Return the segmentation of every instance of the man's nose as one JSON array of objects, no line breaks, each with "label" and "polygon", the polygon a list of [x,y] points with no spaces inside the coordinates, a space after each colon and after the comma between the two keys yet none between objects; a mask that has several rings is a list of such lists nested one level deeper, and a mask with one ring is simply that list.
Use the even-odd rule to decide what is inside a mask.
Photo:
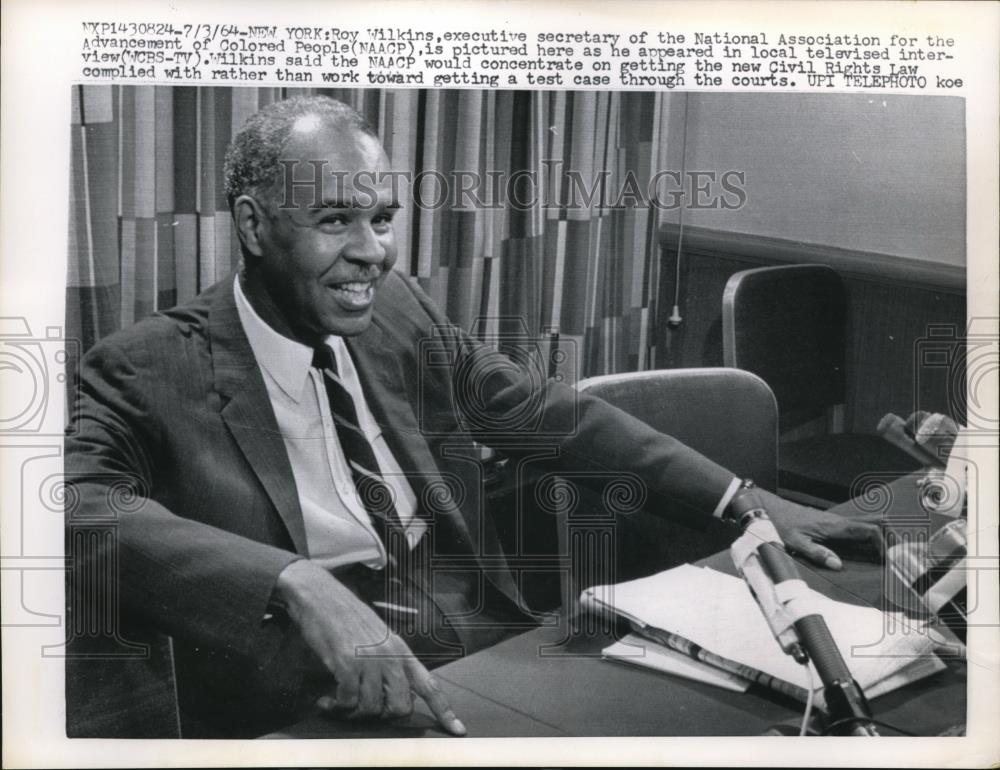
[{"label": "man's nose", "polygon": [[385,248],[374,231],[370,223],[364,222],[357,222],[351,231],[351,236],[343,252],[344,257],[353,261],[362,261],[372,264],[381,264],[386,255]]}]

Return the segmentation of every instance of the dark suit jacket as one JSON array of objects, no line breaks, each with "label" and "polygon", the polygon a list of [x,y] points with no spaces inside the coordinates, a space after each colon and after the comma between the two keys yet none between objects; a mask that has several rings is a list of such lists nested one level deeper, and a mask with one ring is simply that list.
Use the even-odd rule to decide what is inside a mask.
[{"label": "dark suit jacket", "polygon": [[[71,613],[89,601],[117,602],[121,610],[112,647],[121,652],[123,641],[152,643],[154,652],[172,643],[182,710],[192,711],[195,724],[208,711],[231,709],[243,714],[247,732],[259,728],[252,701],[275,711],[292,707],[303,672],[288,673],[294,630],[265,618],[276,577],[291,561],[309,553],[292,472],[260,372],[238,318],[230,276],[186,305],[155,315],[97,343],[82,360],[77,420],[67,437],[66,469],[76,492],[67,507],[69,542],[77,584],[69,593]],[[551,456],[550,466],[606,477],[609,471],[628,470],[681,507],[709,514],[729,484],[732,474],[687,447],[602,402],[556,382],[541,382],[510,365],[509,360],[451,326],[415,283],[393,271],[378,292],[372,327],[347,341],[373,413],[431,522],[435,549],[479,566],[498,589],[516,601],[518,594],[481,501],[483,481],[472,443],[500,445],[510,456]],[[68,719],[70,734],[148,734],[169,731],[175,720],[149,698],[117,711],[106,693],[118,687],[140,695],[151,671],[162,682],[163,662],[157,655],[143,659],[70,659]],[[99,570],[111,577],[89,600],[79,588]],[[108,643],[107,634],[76,633],[77,650]],[[98,521],[112,534],[106,539],[85,537]]]}]

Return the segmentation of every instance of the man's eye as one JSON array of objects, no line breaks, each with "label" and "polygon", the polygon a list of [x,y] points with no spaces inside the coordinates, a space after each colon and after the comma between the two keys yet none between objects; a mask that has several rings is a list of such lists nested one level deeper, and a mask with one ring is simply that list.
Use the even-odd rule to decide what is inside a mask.
[{"label": "man's eye", "polygon": [[330,230],[345,226],[349,223],[347,217],[341,214],[324,216],[318,223],[321,228]]},{"label": "man's eye", "polygon": [[372,221],[373,225],[378,226],[378,225],[387,226],[393,221],[393,212],[385,212],[373,217]]}]

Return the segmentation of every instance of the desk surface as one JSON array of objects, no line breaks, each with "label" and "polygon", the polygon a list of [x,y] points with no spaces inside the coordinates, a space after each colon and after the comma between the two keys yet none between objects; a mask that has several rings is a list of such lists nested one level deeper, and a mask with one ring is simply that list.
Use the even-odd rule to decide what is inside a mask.
[{"label": "desk surface", "polygon": [[[778,723],[792,724],[801,718],[801,705],[771,692],[753,688],[746,694],[729,692],[711,686],[602,659],[599,652],[612,638],[604,633],[573,634],[564,621],[561,626],[541,627],[433,671],[472,737],[759,735]],[[922,735],[935,735],[966,720],[966,679],[964,663],[949,662],[946,670],[872,701],[875,717]],[[442,735],[421,703],[413,716],[400,724],[344,724],[316,716],[267,737],[276,738],[363,737],[413,737]],[[844,572],[831,572],[799,564],[804,579],[814,588],[840,600],[879,606],[882,602],[882,567],[873,563],[845,560]],[[889,514],[921,515],[912,477],[893,482],[886,497]],[[699,562],[733,574],[727,552]],[[847,515],[863,512],[853,502],[834,509]]]}]

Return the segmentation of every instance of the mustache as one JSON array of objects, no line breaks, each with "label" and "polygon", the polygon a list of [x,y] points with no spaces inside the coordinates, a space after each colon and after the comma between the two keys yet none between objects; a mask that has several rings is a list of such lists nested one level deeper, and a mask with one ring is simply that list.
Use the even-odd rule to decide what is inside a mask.
[{"label": "mustache", "polygon": [[337,283],[365,282],[370,281],[376,281],[385,273],[384,269],[376,265],[372,265],[355,273],[344,277],[338,277]]}]

